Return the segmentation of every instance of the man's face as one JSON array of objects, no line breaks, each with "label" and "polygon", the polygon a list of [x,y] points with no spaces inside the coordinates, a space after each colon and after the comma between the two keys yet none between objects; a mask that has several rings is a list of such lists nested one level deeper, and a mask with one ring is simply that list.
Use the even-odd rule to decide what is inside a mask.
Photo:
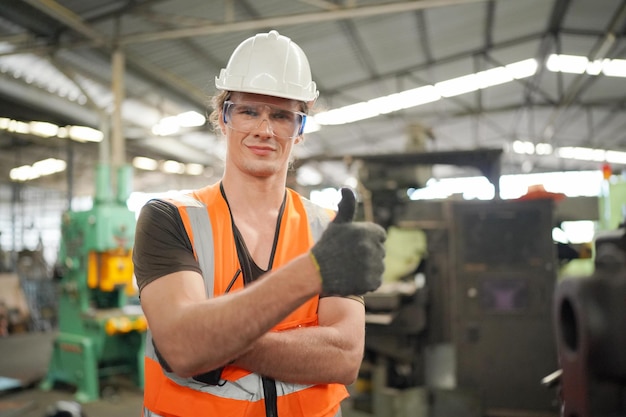
[{"label": "man's face", "polygon": [[[287,169],[293,145],[301,140],[301,135],[294,138],[279,137],[275,133],[279,133],[279,124],[285,115],[277,115],[272,109],[283,109],[289,111],[299,112],[301,109],[298,101],[263,95],[247,93],[233,92],[228,101],[238,104],[254,103],[254,109],[261,109],[255,115],[257,122],[247,124],[245,128],[232,126],[232,121],[225,123],[223,116],[220,120],[220,124],[227,141],[227,164],[234,164],[235,168],[247,174],[257,177],[268,177],[278,173],[284,173]],[[267,103],[268,107],[262,105]]]}]

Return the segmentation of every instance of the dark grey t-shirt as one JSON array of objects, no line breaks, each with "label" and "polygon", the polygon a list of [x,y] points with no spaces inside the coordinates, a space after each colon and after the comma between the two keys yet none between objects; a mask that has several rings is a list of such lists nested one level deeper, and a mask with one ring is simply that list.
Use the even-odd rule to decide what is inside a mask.
[{"label": "dark grey t-shirt", "polygon": [[160,200],[150,200],[142,209],[136,225],[135,238],[133,253],[134,271],[140,292],[149,283],[158,278],[171,273],[183,271],[193,271],[201,273],[200,266],[193,253],[192,245],[184,227],[179,211],[173,204]]}]

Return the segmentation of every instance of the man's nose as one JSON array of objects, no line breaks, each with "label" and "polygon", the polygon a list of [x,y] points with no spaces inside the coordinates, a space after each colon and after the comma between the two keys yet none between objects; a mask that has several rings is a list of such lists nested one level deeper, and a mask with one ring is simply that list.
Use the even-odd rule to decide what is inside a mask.
[{"label": "man's nose", "polygon": [[261,117],[259,122],[255,129],[254,128],[255,133],[259,133],[264,134],[271,136],[273,136],[273,131],[269,120],[265,117]]}]

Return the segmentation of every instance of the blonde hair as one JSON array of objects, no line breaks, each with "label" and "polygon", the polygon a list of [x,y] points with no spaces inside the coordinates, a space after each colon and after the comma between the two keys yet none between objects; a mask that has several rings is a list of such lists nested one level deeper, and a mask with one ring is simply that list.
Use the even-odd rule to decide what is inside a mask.
[{"label": "blonde hair", "polygon": [[212,110],[209,116],[209,122],[215,131],[219,132],[221,128],[220,125],[220,119],[223,107],[225,101],[227,101],[231,93],[228,91],[223,90],[211,98],[210,103]]}]

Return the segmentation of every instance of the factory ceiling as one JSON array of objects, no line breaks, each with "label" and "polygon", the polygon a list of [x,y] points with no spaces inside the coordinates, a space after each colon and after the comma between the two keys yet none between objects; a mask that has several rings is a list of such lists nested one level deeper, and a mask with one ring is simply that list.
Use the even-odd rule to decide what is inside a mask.
[{"label": "factory ceiling", "polygon": [[[135,169],[134,190],[152,192],[200,186],[220,176],[225,146],[206,123],[167,135],[155,134],[154,126],[163,118],[193,111],[206,116],[210,96],[215,92],[214,79],[238,43],[253,34],[274,29],[296,41],[307,54],[320,92],[318,114],[409,90],[385,100],[385,110],[365,116],[371,107],[360,105],[355,122],[321,125],[296,151],[297,159],[316,161],[310,165],[329,184],[342,182],[341,174],[328,160],[359,155],[501,149],[502,174],[600,168],[602,158],[589,150],[578,151],[578,159],[563,158],[559,151],[578,147],[626,152],[626,0],[415,0],[411,1],[337,0],[7,0],[0,3],[0,120],[0,183],[9,183],[10,169],[51,157],[71,162],[66,171],[34,181],[35,185],[68,188],[77,193],[92,193],[92,173],[96,162],[131,161],[138,156],[202,165],[204,175],[160,174]],[[45,138],[24,127],[33,121],[44,121],[60,126],[87,126],[102,132],[104,139],[101,143],[82,143],[63,138],[67,131]],[[421,97],[404,108],[398,104],[402,97],[413,94]],[[456,169],[441,170],[439,176],[460,172]],[[626,162],[613,161],[615,169],[622,170]]]}]

